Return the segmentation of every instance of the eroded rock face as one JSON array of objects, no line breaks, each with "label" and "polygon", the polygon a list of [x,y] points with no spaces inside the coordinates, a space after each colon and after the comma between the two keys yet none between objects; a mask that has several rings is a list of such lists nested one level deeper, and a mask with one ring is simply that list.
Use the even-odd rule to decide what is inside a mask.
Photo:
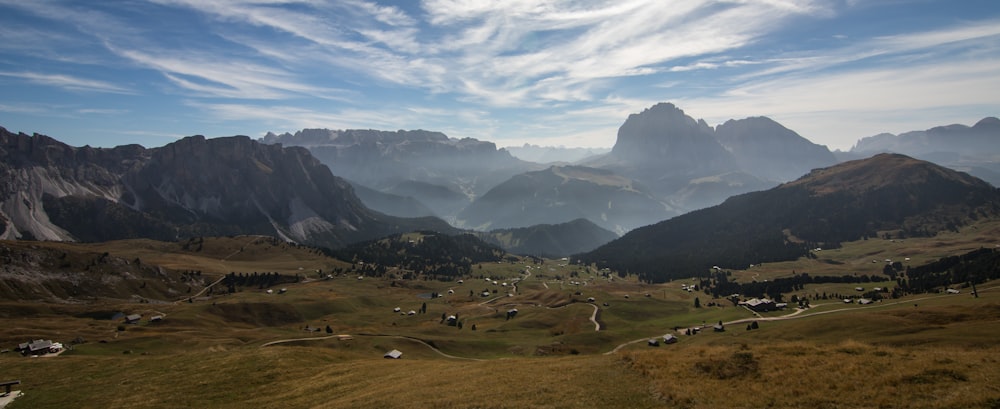
[{"label": "eroded rock face", "polygon": [[149,149],[134,145],[105,149],[86,147],[71,147],[44,135],[13,134],[0,127],[0,221],[5,221],[2,238],[29,238],[51,240],[106,240],[120,238],[146,237],[167,240],[196,235],[267,234],[298,242],[337,247],[353,240],[371,238],[403,228],[451,229],[444,222],[434,219],[419,221],[390,218],[371,211],[362,205],[347,182],[335,176],[304,148],[261,144],[245,136],[208,139],[202,136],[188,137],[162,147]]}]

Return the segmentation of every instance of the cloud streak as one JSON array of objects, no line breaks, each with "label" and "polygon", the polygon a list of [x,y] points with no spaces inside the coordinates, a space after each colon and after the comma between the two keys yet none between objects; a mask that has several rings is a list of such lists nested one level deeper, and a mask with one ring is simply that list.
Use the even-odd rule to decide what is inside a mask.
[{"label": "cloud streak", "polygon": [[123,94],[134,94],[135,92],[131,89],[107,82],[103,81],[77,77],[69,75],[32,72],[0,72],[0,77],[8,77],[21,79],[33,83],[48,86],[60,88],[71,91],[93,92]]},{"label": "cloud streak", "polygon": [[[0,80],[86,94],[141,95],[164,100],[204,124],[229,123],[236,133],[263,132],[259,127],[407,127],[447,130],[485,139],[507,138],[521,142],[543,137],[588,146],[611,146],[617,128],[627,115],[660,101],[673,101],[692,114],[719,121],[733,117],[769,115],[812,139],[843,147],[843,137],[814,124],[830,125],[833,117],[870,116],[864,126],[878,125],[869,112],[884,112],[905,121],[899,110],[924,112],[1000,105],[984,83],[1000,84],[1000,20],[996,14],[979,18],[942,20],[927,28],[858,32],[838,19],[846,15],[910,9],[911,4],[780,0],[746,0],[665,2],[661,0],[428,0],[388,4],[369,0],[138,0],[127,5],[41,0],[31,2],[0,0],[0,21],[18,29],[0,35]],[[800,40],[802,27],[830,22],[839,29],[812,43]],[[10,61],[32,59],[33,66],[18,67]],[[14,106],[9,96],[0,105]],[[45,33],[31,27],[53,27]],[[851,133],[868,130],[855,125]]]}]

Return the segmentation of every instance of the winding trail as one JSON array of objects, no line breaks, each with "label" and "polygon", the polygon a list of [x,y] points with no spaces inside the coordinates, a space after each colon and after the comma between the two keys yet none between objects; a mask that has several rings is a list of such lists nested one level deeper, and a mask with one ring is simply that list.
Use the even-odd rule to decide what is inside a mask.
[{"label": "winding trail", "polygon": [[[483,359],[463,357],[456,356],[445,353],[429,343],[421,339],[408,336],[384,334],[379,334],[363,333],[356,336],[375,337],[381,337],[394,338],[408,340],[417,342],[425,346],[445,358],[462,360],[479,361],[483,361]],[[326,336],[285,339],[272,341],[265,343],[260,346],[262,348],[278,344],[305,341],[315,341],[331,339],[335,338],[339,340],[351,340],[353,336],[345,334],[338,334]]]},{"label": "winding trail", "polygon": [[601,327],[600,323],[597,320],[597,315],[599,311],[599,307],[595,304],[590,304],[594,307],[594,311],[590,317],[590,321],[594,323],[595,327],[595,331],[600,331]]},{"label": "winding trail", "polygon": [[350,335],[342,334],[336,334],[338,335],[333,335],[318,337],[292,338],[294,339],[284,339],[272,341],[265,343],[260,346],[261,348],[279,344],[303,341],[323,340],[335,338],[340,339],[349,339],[352,337]]}]

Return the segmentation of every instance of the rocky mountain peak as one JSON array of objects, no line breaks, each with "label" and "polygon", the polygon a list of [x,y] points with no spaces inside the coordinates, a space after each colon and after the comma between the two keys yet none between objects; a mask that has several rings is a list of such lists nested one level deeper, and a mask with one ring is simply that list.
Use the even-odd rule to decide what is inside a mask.
[{"label": "rocky mountain peak", "polygon": [[441,220],[406,220],[378,214],[363,206],[347,182],[335,176],[304,148],[262,144],[244,135],[210,139],[200,135],[183,138],[159,148],[147,149],[134,145],[105,149],[69,146],[45,136],[14,135],[2,130],[0,160],[0,237],[95,241],[141,237],[169,240],[197,235],[266,234],[297,242],[337,247],[353,240],[372,238],[402,229],[420,228],[442,231],[453,230]]},{"label": "rocky mountain peak", "polygon": [[670,170],[677,169],[702,170],[707,167],[717,167],[732,170],[724,164],[732,161],[730,155],[713,137],[714,130],[703,121],[693,119],[671,103],[659,103],[638,114],[631,114],[619,129],[616,143],[612,150],[612,155],[622,160],[636,162],[641,168],[644,164],[652,164],[661,167],[665,165]]}]

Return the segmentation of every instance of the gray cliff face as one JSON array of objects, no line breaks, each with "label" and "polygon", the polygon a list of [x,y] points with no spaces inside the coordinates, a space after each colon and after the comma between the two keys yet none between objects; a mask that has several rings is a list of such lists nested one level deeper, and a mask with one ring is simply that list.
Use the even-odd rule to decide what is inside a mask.
[{"label": "gray cliff face", "polygon": [[737,170],[732,164],[732,155],[713,137],[714,130],[703,121],[697,121],[672,104],[660,103],[638,114],[631,114],[619,129],[618,138],[611,154],[620,162],[628,162],[637,168],[661,173],[673,177],[695,175],[714,174]]},{"label": "gray cliff face", "polygon": [[13,134],[0,127],[0,217],[4,222],[0,237],[4,239],[31,238],[42,240],[65,240],[73,238],[70,233],[50,221],[42,205],[42,197],[46,195],[57,197],[73,195],[97,197],[113,200],[123,194],[123,187],[119,181],[119,175],[132,169],[148,158],[144,149],[137,145],[122,146],[112,149],[99,149],[88,147],[70,147],[44,135]]},{"label": "gray cliff face", "polygon": [[[355,240],[373,238],[404,226],[420,226],[421,222],[403,221],[373,212],[362,205],[348,182],[335,176],[305,149],[262,144],[243,136],[209,139],[202,136],[188,137],[160,148],[146,149],[136,145],[105,149],[71,147],[43,135],[12,134],[0,128],[0,173],[4,180],[0,197],[0,219],[7,221],[1,237],[93,241],[123,238],[144,237],[167,240],[196,235],[262,234],[275,235],[291,241],[334,247]],[[447,225],[438,220],[425,223],[430,230]]]},{"label": "gray cliff face", "polygon": [[336,231],[357,229],[368,212],[355,197],[351,188],[344,180],[335,177],[304,149],[260,144],[244,136],[210,139],[195,135],[154,151],[148,164],[139,171],[127,175],[126,179],[137,193],[137,208],[158,212],[183,210],[199,216],[235,223],[257,226],[271,226],[284,238],[295,241],[307,241],[311,236],[331,234]]}]

